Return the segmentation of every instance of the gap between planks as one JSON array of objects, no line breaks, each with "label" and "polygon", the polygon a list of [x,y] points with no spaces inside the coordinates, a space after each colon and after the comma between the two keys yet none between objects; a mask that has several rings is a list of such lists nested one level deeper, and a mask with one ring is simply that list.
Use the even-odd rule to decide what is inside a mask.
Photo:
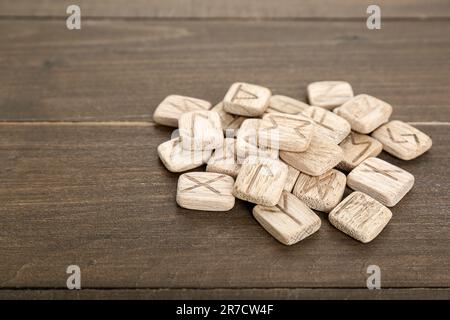
[{"label": "gap between planks", "polygon": [[[120,126],[143,127],[151,127],[157,125],[152,121],[0,121],[0,126]],[[427,122],[406,122],[412,125],[427,126],[450,126],[450,122],[431,121]]]}]

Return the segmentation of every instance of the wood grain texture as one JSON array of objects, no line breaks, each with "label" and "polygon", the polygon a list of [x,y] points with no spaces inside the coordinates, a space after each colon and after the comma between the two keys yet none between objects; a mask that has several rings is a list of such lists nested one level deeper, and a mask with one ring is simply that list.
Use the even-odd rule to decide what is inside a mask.
[{"label": "wood grain texture", "polygon": [[450,24],[446,21],[385,21],[380,31],[368,31],[364,21],[330,21],[323,23],[316,21],[131,21],[85,20],[81,31],[67,31],[63,20],[17,20],[0,20],[0,120],[22,120],[114,121],[149,121],[157,105],[169,94],[177,94],[204,99],[214,104],[222,100],[231,84],[236,81],[244,81],[267,86],[275,94],[283,94],[305,102],[306,86],[313,81],[328,79],[342,79],[351,83],[355,94],[367,93],[390,103],[394,108],[392,119],[408,121],[450,121],[450,65],[447,60],[450,55]]},{"label": "wood grain texture", "polygon": [[[170,0],[158,1],[136,0],[131,1],[123,0],[78,0],[77,4],[82,8],[82,13],[87,17],[135,17],[172,18],[300,18],[346,18],[367,17],[366,9],[374,1],[366,0],[342,0],[338,1],[330,0],[280,0],[275,2],[268,0],[230,0],[226,1],[218,0]],[[381,6],[383,17],[450,17],[449,3],[445,0],[430,0],[425,2],[418,0],[380,0],[375,3]],[[3,0],[0,4],[0,12],[2,16],[44,16],[59,17],[66,16],[65,9],[69,4],[74,4],[69,0],[42,0],[38,1],[22,0]]]},{"label": "wood grain texture", "polygon": [[[224,216],[206,212],[193,212],[176,206],[175,194],[178,175],[168,172],[158,158],[154,147],[167,140],[172,129],[156,126],[106,126],[47,123],[49,124],[0,125],[0,160],[2,164],[0,194],[0,238],[0,287],[5,288],[66,288],[66,265],[79,264],[84,288],[164,288],[136,291],[136,296],[168,297],[206,297],[206,293],[196,292],[194,288],[225,288],[211,291],[214,296],[295,297],[378,297],[447,296],[448,291],[430,289],[450,287],[450,259],[448,251],[450,224],[447,216],[450,200],[442,195],[450,193],[450,182],[444,173],[448,167],[450,138],[449,126],[417,126],[420,130],[431,136],[435,143],[432,149],[421,157],[405,163],[382,152],[381,157],[416,175],[416,183],[411,192],[393,209],[393,219],[378,238],[367,245],[360,244],[331,226],[321,213],[322,225],[320,230],[297,246],[287,248],[274,241],[251,216],[251,206],[240,201]],[[331,288],[364,288],[366,284],[366,267],[372,264],[379,265],[383,273],[382,288],[426,288],[418,290],[382,291],[375,293],[351,290],[336,291]],[[58,292],[39,292],[34,297],[71,294]],[[12,295],[30,296],[30,291],[16,292]],[[98,291],[83,292],[79,295],[96,295]],[[171,288],[192,288],[188,290],[166,291]],[[248,288],[240,293],[232,288]],[[115,291],[116,296],[128,296],[124,293]]]}]

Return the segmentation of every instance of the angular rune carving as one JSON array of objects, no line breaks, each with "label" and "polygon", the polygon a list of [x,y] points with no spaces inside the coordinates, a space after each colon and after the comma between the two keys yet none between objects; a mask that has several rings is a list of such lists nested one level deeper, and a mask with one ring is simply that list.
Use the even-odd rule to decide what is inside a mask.
[{"label": "angular rune carving", "polygon": [[215,193],[220,195],[221,193],[216,189],[212,186],[213,183],[226,177],[225,175],[221,175],[213,179],[211,179],[205,182],[202,182],[195,178],[186,174],[185,177],[195,183],[196,184],[192,186],[181,190],[182,192],[187,191],[189,191],[198,188],[203,187]]}]

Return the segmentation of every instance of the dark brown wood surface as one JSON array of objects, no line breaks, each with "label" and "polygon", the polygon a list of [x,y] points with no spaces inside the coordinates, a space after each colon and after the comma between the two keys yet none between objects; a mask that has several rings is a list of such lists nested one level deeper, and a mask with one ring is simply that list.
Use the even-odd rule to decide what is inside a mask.
[{"label": "dark brown wood surface", "polygon": [[429,0],[425,1],[417,0],[379,0],[375,2],[370,0],[227,0],[163,0],[159,1],[151,0],[79,0],[75,2],[71,0],[1,0],[0,5],[0,16],[66,17],[65,9],[68,5],[77,4],[81,7],[83,15],[87,17],[119,17],[182,18],[273,18],[277,19],[294,18],[363,18],[367,17],[366,10],[369,5],[376,4],[381,7],[383,17],[392,18],[404,17],[409,18],[423,18],[450,17],[450,6],[448,0]]},{"label": "dark brown wood surface", "polygon": [[[450,185],[448,170],[450,159],[450,19],[437,17],[448,16],[446,1],[436,1],[423,9],[422,1],[406,7],[406,1],[396,1],[390,17],[432,17],[424,20],[396,18],[385,21],[380,31],[368,31],[363,20],[345,19],[329,20],[321,5],[308,4],[310,9],[305,15],[289,10],[291,1],[272,11],[269,2],[248,11],[252,16],[286,18],[294,16],[300,19],[272,20],[213,19],[221,12],[220,17],[240,17],[235,9],[219,10],[215,3],[189,15],[197,19],[136,19],[132,17],[182,17],[190,11],[181,11],[175,0],[173,6],[136,1],[125,9],[119,9],[117,0],[107,12],[99,15],[100,1],[91,1],[88,16],[130,17],[126,19],[83,19],[81,31],[68,31],[56,6],[56,1],[47,1],[45,6],[17,0],[0,2],[0,246],[0,298],[332,298],[450,298],[450,222],[448,218]],[[285,247],[268,235],[251,216],[251,205],[239,201],[230,213],[195,212],[176,207],[175,198],[177,175],[166,171],[156,154],[156,146],[170,137],[171,129],[155,125],[151,118],[155,106],[168,94],[177,93],[205,99],[214,103],[222,99],[232,81],[249,81],[270,87],[274,92],[304,99],[306,86],[310,81],[341,78],[352,83],[356,93],[369,93],[394,105],[393,118],[411,122],[433,138],[433,149],[416,160],[405,162],[383,154],[383,158],[411,172],[417,180],[413,190],[393,209],[394,217],[382,234],[371,244],[361,244],[333,228],[322,213],[322,227],[319,232],[295,246]],[[82,292],[66,292],[66,266],[78,264],[82,271]],[[372,264],[381,266],[383,290],[374,292],[366,289],[366,267]],[[333,17],[355,17],[354,1],[343,1],[352,10],[335,12]],[[317,20],[301,18],[318,16]]]}]

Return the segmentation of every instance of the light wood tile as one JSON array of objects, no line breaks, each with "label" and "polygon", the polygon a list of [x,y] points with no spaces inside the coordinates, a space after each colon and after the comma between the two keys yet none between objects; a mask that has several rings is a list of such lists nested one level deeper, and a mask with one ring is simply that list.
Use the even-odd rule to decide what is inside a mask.
[{"label": "light wood tile", "polygon": [[288,169],[287,165],[278,160],[253,156],[250,156],[245,159],[240,170],[235,183],[233,191],[233,195],[238,198],[246,201],[267,206],[274,206],[278,202],[284,187],[287,177]]},{"label": "light wood tile", "polygon": [[430,149],[432,145],[432,141],[430,137],[421,131],[404,122],[395,120],[388,123],[382,126],[373,132],[372,136],[381,142],[385,151],[403,160],[411,160],[421,155]]},{"label": "light wood tile", "polygon": [[338,144],[345,138],[347,137],[351,130],[351,126],[346,120],[332,112],[328,110],[318,107],[312,106],[301,113],[311,118],[315,123],[315,133],[323,137],[328,138]]},{"label": "light wood tile", "polygon": [[398,167],[378,158],[368,158],[355,168],[350,173],[347,177],[347,183],[349,187],[356,191],[360,191],[365,193],[387,206],[391,207],[397,204],[411,189],[414,183],[414,176],[408,172]]},{"label": "light wood tile", "polygon": [[277,206],[270,207],[258,205],[253,208],[253,215],[263,228],[268,232],[276,239],[280,242],[286,245],[292,245],[302,240],[316,232],[321,227],[321,221],[319,217],[301,201],[291,194],[284,190]]},{"label": "light wood tile", "polygon": [[338,168],[345,171],[350,171],[366,159],[370,157],[374,157],[378,156],[381,152],[383,148],[382,144],[378,140],[374,139],[367,135],[359,134],[355,132],[351,132],[341,143],[339,146],[341,147],[344,153],[344,159],[338,164]]},{"label": "light wood tile", "polygon": [[377,201],[369,196],[361,192],[353,192],[348,196],[335,208],[329,213],[329,220],[331,224],[341,231],[361,242],[367,243],[376,238],[389,222],[392,216],[392,212],[387,208]]},{"label": "light wood tile", "polygon": [[233,134],[227,133],[226,134],[227,137],[234,137],[237,135],[237,131],[240,127],[243,122],[248,118],[246,117],[240,116],[229,113],[224,110],[223,102],[220,102],[211,109],[211,111],[214,111],[218,113],[220,117],[221,121],[222,129],[229,132],[233,131]]},{"label": "light wood tile", "polygon": [[238,131],[236,142],[236,148],[238,160],[241,162],[245,160],[245,158],[251,155],[262,157],[268,157],[274,159],[278,159],[279,153],[278,146],[275,146],[275,148],[270,148],[259,145],[259,135],[261,123],[262,119],[247,119],[242,123],[241,127]]},{"label": "light wood tile", "polygon": [[253,116],[261,116],[266,110],[268,106],[271,93],[269,89],[261,86],[239,82],[232,85],[225,96],[223,102],[225,111],[233,114],[252,117]]},{"label": "light wood tile", "polygon": [[356,96],[338,108],[334,109],[335,113],[344,118],[349,122],[353,130],[360,133],[367,134],[371,132],[388,121],[392,113],[392,106],[381,100],[365,94],[361,94]]},{"label": "light wood tile", "polygon": [[181,115],[186,112],[201,110],[209,110],[211,107],[211,103],[207,101],[190,97],[183,96],[177,95],[169,95],[159,104],[155,111],[153,115],[153,119],[156,123],[168,126],[174,127],[178,127],[178,120]]},{"label": "light wood tile", "polygon": [[313,136],[310,146],[305,152],[298,153],[285,151],[280,151],[280,158],[288,164],[300,171],[313,176],[320,176],[334,167],[343,160],[343,151],[339,146],[327,139],[323,139]]},{"label": "light wood tile", "polygon": [[223,145],[215,150],[212,156],[209,160],[207,164],[206,171],[211,172],[221,173],[229,175],[233,177],[237,177],[239,171],[241,166],[238,162],[237,155],[236,144],[236,140],[232,138],[225,138]]},{"label": "light wood tile", "polygon": [[274,95],[270,97],[269,106],[266,111],[268,113],[276,112],[280,113],[293,114],[297,114],[303,111],[311,106],[305,103],[295,99],[282,95]]},{"label": "light wood tile", "polygon": [[206,163],[209,159],[211,155],[211,151],[192,151],[183,149],[181,145],[181,139],[178,137],[160,144],[157,149],[159,157],[164,165],[169,171],[174,172],[181,172],[189,170],[200,166]]},{"label": "light wood tile", "polygon": [[180,175],[178,182],[176,200],[179,206],[189,209],[209,211],[227,211],[233,208],[235,203],[235,198],[232,193],[234,182],[233,178],[227,175],[209,172],[191,172]]},{"label": "light wood tile", "polygon": [[296,196],[312,209],[324,212],[330,212],[342,199],[346,185],[346,176],[337,170],[333,169],[322,175],[314,177],[303,173],[300,173],[293,191],[293,194]]},{"label": "light wood tile", "polygon": [[297,180],[300,173],[298,170],[291,166],[286,164],[288,168],[288,173],[286,181],[284,186],[284,190],[288,192],[291,192]]},{"label": "light wood tile", "polygon": [[310,118],[300,114],[296,115],[292,115],[280,113],[269,113],[265,115],[260,123],[258,145],[266,147],[270,147],[277,146],[279,150],[283,150],[295,152],[300,152],[304,151],[309,147],[314,131],[314,123]]},{"label": "light wood tile", "polygon": [[179,119],[179,128],[182,145],[183,148],[187,150],[212,150],[218,147],[222,146],[224,138],[219,115],[217,112],[211,111],[194,111],[182,114]]},{"label": "light wood tile", "polygon": [[333,109],[333,108],[341,105],[353,97],[353,91],[351,86],[348,82],[340,81],[321,81],[317,82],[314,82],[308,85],[307,90],[310,105],[315,106],[322,107],[328,109]]}]

